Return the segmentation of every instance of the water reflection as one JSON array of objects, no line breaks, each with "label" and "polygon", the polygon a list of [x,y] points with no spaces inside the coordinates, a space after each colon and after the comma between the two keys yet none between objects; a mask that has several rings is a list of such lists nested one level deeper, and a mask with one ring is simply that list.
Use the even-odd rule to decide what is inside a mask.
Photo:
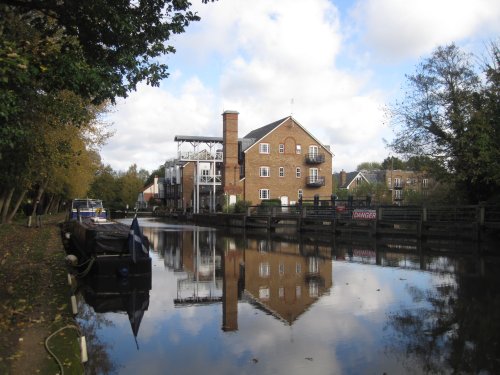
[{"label": "water reflection", "polygon": [[378,241],[274,233],[224,232],[211,229],[145,221],[142,226],[153,247],[153,273],[151,298],[142,318],[138,339],[140,350],[126,336],[133,337],[128,314],[103,313],[87,297],[87,309],[92,312],[86,324],[93,328],[103,365],[88,373],[206,374],[286,374],[307,372],[313,374],[406,373],[498,373],[500,332],[499,263],[495,257],[477,256],[477,249],[468,249],[467,244],[447,243],[422,243],[401,239]]},{"label": "water reflection", "polygon": [[110,327],[114,325],[112,320],[108,319],[106,313],[127,313],[130,325],[130,330],[134,338],[138,350],[139,348],[137,338],[144,312],[148,310],[151,286],[151,275],[130,276],[126,278],[118,277],[114,274],[95,273],[91,276],[79,280],[77,289],[80,297],[79,310],[79,317],[83,333],[89,345],[89,361],[86,365],[87,373],[95,374],[102,373],[113,373],[117,370],[117,366],[107,353],[109,349],[96,332],[103,327]]}]

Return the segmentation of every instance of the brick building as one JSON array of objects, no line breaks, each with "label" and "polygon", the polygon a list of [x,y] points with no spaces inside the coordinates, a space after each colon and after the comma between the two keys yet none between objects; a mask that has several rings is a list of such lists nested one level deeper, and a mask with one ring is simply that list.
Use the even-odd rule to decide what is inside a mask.
[{"label": "brick building", "polygon": [[164,178],[162,177],[154,176],[153,182],[145,187],[143,189],[138,195],[136,203],[136,207],[140,209],[144,209],[149,207],[152,205],[159,204],[164,198]]},{"label": "brick building", "polygon": [[224,192],[231,196],[239,195],[241,199],[248,201],[255,205],[269,199],[280,199],[283,205],[294,204],[301,196],[312,199],[316,195],[328,197],[332,194],[332,161],[333,155],[328,146],[324,145],[319,141],[291,116],[286,117],[252,131],[238,141],[238,113],[234,111],[227,111],[223,113],[224,153],[223,186]]},{"label": "brick building", "polygon": [[[238,111],[226,111],[222,114],[223,120],[223,137],[175,136],[179,148],[178,157],[166,163],[165,170],[165,194],[167,207],[185,210],[191,208],[196,212],[206,209],[212,212],[226,203],[234,204],[238,200],[248,201],[255,206],[264,200],[279,199],[283,205],[294,205],[301,196],[305,199],[311,199],[316,195],[329,198],[332,193],[332,152],[312,135],[291,116],[286,117],[252,131],[242,138],[238,138]],[[181,150],[181,145],[189,144],[194,150],[187,152]]]},{"label": "brick building", "polygon": [[339,173],[334,173],[333,178],[334,190],[343,189],[353,192],[363,184],[381,184],[387,188],[392,197],[392,203],[397,204],[401,204],[405,203],[405,196],[414,192],[421,194],[424,198],[436,185],[435,180],[429,176],[427,172],[423,171],[393,170],[365,170],[349,172],[343,170]]}]

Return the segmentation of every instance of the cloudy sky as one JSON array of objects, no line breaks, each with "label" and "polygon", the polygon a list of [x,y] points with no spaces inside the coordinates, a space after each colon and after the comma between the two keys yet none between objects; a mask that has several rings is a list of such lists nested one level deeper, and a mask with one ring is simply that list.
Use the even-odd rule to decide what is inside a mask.
[{"label": "cloudy sky", "polygon": [[239,137],[243,136],[252,130],[292,114],[294,118],[334,152],[333,171],[354,170],[362,161],[381,161],[390,154],[382,139],[390,140],[393,134],[384,117],[384,107],[400,96],[405,74],[411,74],[419,61],[428,56],[436,46],[454,42],[468,51],[481,53],[487,44],[500,36],[500,0],[256,0],[223,0],[203,5],[200,0],[192,0],[193,8],[201,16],[201,21],[190,25],[183,34],[170,40],[178,52],[165,58],[171,74],[157,89],[142,85],[126,99],[118,101],[107,120],[115,134],[101,151],[102,161],[117,170],[126,170],[133,163],[150,171],[177,155],[176,135],[222,136],[222,111],[236,109],[239,113]]}]

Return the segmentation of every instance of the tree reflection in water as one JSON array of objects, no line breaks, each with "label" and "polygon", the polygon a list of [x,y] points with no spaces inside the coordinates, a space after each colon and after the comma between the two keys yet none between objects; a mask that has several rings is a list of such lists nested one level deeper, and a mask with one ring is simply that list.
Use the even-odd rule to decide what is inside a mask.
[{"label": "tree reflection in water", "polygon": [[105,314],[96,314],[92,308],[81,300],[82,303],[79,303],[79,308],[78,319],[81,330],[87,341],[88,361],[85,365],[86,374],[118,374],[119,372],[116,364],[111,359],[109,354],[113,348],[111,344],[102,342],[98,332],[101,328],[113,326],[115,324],[110,320],[105,318]]},{"label": "tree reflection in water", "polygon": [[500,270],[498,265],[494,265],[485,276],[462,274],[455,275],[454,280],[436,286],[432,289],[424,290],[415,287],[407,289],[413,301],[421,307],[414,309],[404,309],[390,314],[386,331],[390,332],[388,351],[404,356],[401,360],[409,372],[421,372],[412,367],[416,359],[424,373],[435,374],[449,373],[484,374],[500,374],[500,297],[498,290]]}]

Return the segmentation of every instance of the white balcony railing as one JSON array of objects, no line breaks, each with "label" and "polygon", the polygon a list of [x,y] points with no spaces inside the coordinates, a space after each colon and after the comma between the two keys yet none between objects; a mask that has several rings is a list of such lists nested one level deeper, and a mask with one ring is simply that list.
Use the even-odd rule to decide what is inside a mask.
[{"label": "white balcony railing", "polygon": [[210,184],[210,185],[215,183],[216,185],[220,185],[221,183],[222,178],[221,175],[202,175],[200,176],[199,177],[199,184]]},{"label": "white balcony railing", "polygon": [[223,160],[223,153],[222,151],[218,151],[214,153],[210,153],[210,152],[204,150],[204,151],[195,152],[191,151],[184,152],[182,151],[178,153],[179,160],[184,161],[217,161],[222,162]]}]

